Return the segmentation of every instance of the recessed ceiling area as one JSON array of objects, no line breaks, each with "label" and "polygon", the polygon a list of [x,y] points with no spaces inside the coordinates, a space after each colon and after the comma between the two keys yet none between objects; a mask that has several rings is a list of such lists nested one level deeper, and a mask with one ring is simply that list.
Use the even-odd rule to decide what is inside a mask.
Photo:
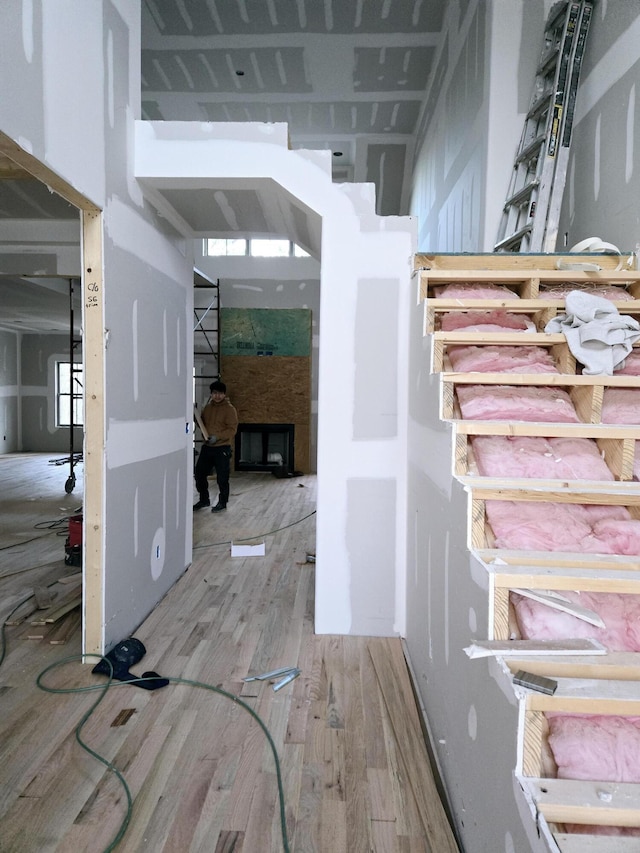
[{"label": "recessed ceiling area", "polygon": [[291,147],[341,151],[341,157],[333,157],[333,180],[340,182],[374,183],[377,190],[377,212],[381,215],[404,215],[408,208],[408,189],[415,132],[425,107],[426,89],[443,23],[445,0],[220,0],[142,0],[142,117],[149,120],[232,122],[287,122]]}]

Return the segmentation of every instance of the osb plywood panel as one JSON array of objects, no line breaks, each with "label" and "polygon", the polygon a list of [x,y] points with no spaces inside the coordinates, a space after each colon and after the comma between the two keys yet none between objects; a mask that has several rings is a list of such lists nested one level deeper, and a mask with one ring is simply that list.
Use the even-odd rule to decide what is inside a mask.
[{"label": "osb plywood panel", "polygon": [[227,386],[227,394],[238,412],[239,421],[246,423],[292,423],[295,427],[294,468],[304,473],[309,473],[310,445],[311,378],[311,359],[303,357],[279,357],[223,356],[221,360],[221,377]]}]

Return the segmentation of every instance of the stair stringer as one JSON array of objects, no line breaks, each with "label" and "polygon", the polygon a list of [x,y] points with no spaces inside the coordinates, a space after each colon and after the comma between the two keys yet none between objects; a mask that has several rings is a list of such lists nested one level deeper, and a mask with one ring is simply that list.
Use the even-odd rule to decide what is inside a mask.
[{"label": "stair stringer", "polygon": [[[574,554],[535,553],[529,567],[526,553],[509,553],[488,547],[484,538],[484,516],[481,503],[487,496],[502,497],[502,490],[520,491],[519,498],[531,497],[533,485],[527,482],[487,482],[486,478],[468,475],[464,467],[468,429],[459,431],[459,416],[450,408],[446,411],[448,432],[442,434],[441,424],[432,423],[424,441],[430,452],[421,469],[435,479],[439,498],[423,489],[421,496],[428,508],[431,531],[442,527],[459,536],[464,517],[468,555],[468,573],[462,555],[456,557],[456,594],[465,593],[469,608],[468,637],[494,639],[498,626],[505,641],[505,597],[508,593],[509,583],[561,589],[606,589],[633,594],[640,591],[640,564],[637,558]],[[523,817],[523,826],[533,850],[537,850],[530,829],[548,849],[558,851],[558,838],[567,850],[576,838],[566,837],[545,815],[566,820],[580,814],[577,804],[580,797],[597,796],[596,783],[585,783],[574,790],[566,780],[553,780],[553,792],[549,795],[543,778],[539,700],[535,692],[513,685],[512,674],[518,668],[526,668],[538,674],[558,676],[559,687],[555,697],[545,697],[547,707],[570,711],[577,690],[585,699],[584,707],[600,707],[603,713],[614,713],[622,708],[635,715],[640,711],[639,667],[636,654],[620,654],[604,665],[602,657],[539,656],[517,660],[497,656],[486,661],[475,660],[472,664],[481,674],[483,692],[492,678],[495,718],[483,720],[486,743],[484,752],[487,762],[501,743],[504,750],[515,744],[515,761],[510,772],[495,780],[498,787],[506,786],[510,777],[518,792],[515,798],[518,807],[511,812],[512,825],[525,803],[528,817]],[[570,490],[582,490],[589,502],[628,504],[633,516],[637,517],[638,488],[630,481],[634,443],[640,435],[639,428],[602,426],[592,410],[584,409],[586,423],[575,427],[576,434],[596,438],[617,480],[615,486],[581,482],[565,484],[535,482],[535,490],[548,489],[555,500],[574,500]],[[436,741],[446,747],[439,757],[455,814],[460,815],[462,786],[457,767],[449,751],[451,737],[464,737],[464,724],[455,712],[443,713],[436,700],[425,698],[425,704]],[[450,709],[467,697],[457,695],[455,685],[458,678],[476,687],[479,677],[459,660],[456,680],[438,673],[438,667],[428,666],[438,655],[432,643],[432,629],[428,631],[428,659],[415,641],[411,586],[409,592],[408,645],[412,658],[416,654],[423,662],[421,674],[423,681],[447,693]],[[589,823],[612,822],[612,818],[628,825],[640,825],[640,785],[615,798],[609,811],[595,809]],[[433,406],[440,416],[455,399],[455,374],[432,375],[428,383],[422,382],[425,406]],[[425,328],[431,351],[431,370],[446,370],[446,333],[437,333],[432,310],[448,310],[425,298]],[[432,562],[435,545],[430,537],[425,549],[415,548],[414,560],[426,554],[431,613],[442,603],[446,612],[450,607],[448,590],[437,590]],[[468,270],[482,269],[483,281],[504,275],[506,262],[501,258],[499,272],[491,271],[491,255],[480,260],[466,257],[460,260],[461,270],[458,280],[477,277]],[[456,257],[420,256],[416,266],[422,268],[426,260],[438,269],[440,259],[449,271],[455,267]],[[473,586],[486,589],[485,607],[486,621],[479,619]],[[433,457],[449,459],[454,482],[446,483],[446,477],[433,464]],[[532,269],[530,281],[521,295],[533,303],[540,282]],[[626,679],[624,701],[612,701],[609,695],[616,684],[612,679]],[[494,686],[499,687],[510,709],[517,705],[517,715],[511,717],[503,729],[504,700],[498,699]],[[451,549],[445,540],[444,574],[450,577],[453,562]],[[444,495],[447,518],[433,518],[434,503],[442,504]],[[478,800],[478,794],[466,792],[464,809],[469,820],[469,803]],[[634,289],[638,273],[622,272],[628,286]],[[499,815],[490,814],[501,824],[508,808],[504,802]],[[548,426],[537,424],[530,434],[544,435]],[[496,828],[491,844],[500,845],[501,828]],[[591,381],[577,376],[575,382],[562,376],[577,387]],[[540,316],[546,322],[551,308],[545,304]],[[519,263],[535,265],[536,259],[520,258]],[[586,843],[596,843],[596,837],[578,836]],[[571,359],[562,358],[563,370],[571,366]],[[464,308],[464,303],[457,299],[451,309]],[[629,381],[623,381],[630,387],[638,387],[637,378]],[[593,384],[607,385],[607,381],[593,377]],[[634,312],[638,305],[637,300],[626,304]],[[554,259],[546,258],[547,274]],[[422,299],[428,296],[424,283],[421,289]],[[525,334],[521,343],[535,343]],[[459,830],[464,840],[465,830],[463,825]],[[448,659],[452,655],[450,639],[449,643]],[[609,803],[609,791],[602,798]],[[455,509],[450,500],[456,495]],[[479,844],[476,836],[471,849]],[[467,381],[478,380],[478,373]],[[444,732],[449,732],[449,737],[439,737]],[[472,730],[469,716],[468,733]],[[491,802],[484,805],[491,811]]]}]

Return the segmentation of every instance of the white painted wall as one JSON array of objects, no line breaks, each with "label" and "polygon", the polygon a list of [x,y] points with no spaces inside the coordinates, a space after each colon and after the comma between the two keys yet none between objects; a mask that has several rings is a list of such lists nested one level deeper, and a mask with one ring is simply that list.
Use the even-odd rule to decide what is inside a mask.
[{"label": "white painted wall", "polygon": [[[403,589],[405,485],[407,341],[406,326],[411,295],[410,276],[414,243],[411,219],[382,219],[374,215],[370,193],[356,185],[332,185],[324,161],[286,148],[286,134],[279,134],[278,126],[237,126],[174,122],[160,123],[136,122],[136,176],[153,191],[191,187],[216,189],[221,180],[255,182],[268,176],[322,219],[318,413],[318,499],[316,552],[316,630],[320,633],[388,635],[404,631],[404,593]],[[375,321],[383,336],[372,335],[371,322]],[[363,400],[368,416],[360,417]]]}]

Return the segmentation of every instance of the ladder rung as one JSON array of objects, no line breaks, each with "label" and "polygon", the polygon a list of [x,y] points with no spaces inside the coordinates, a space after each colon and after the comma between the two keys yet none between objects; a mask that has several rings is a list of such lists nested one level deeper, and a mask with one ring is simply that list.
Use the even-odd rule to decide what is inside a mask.
[{"label": "ladder rung", "polygon": [[545,27],[545,33],[557,29],[557,24],[560,18],[566,14],[568,4],[569,0],[562,0],[562,2],[558,2],[555,6],[551,8]]},{"label": "ladder rung", "polygon": [[506,250],[516,243],[519,244],[523,237],[532,231],[532,222],[520,229],[496,244],[494,251]]},{"label": "ladder rung", "polygon": [[537,76],[542,77],[547,77],[551,69],[557,67],[557,60],[559,53],[559,47],[555,45],[550,48],[540,60],[537,71]]},{"label": "ladder rung", "polygon": [[530,197],[533,190],[537,188],[539,184],[539,180],[535,178],[515,193],[508,199],[506,201],[504,207],[505,210],[510,207],[520,205],[521,202]]},{"label": "ladder rung", "polygon": [[538,157],[542,150],[545,139],[545,134],[540,134],[529,143],[518,155],[515,163],[518,164],[534,159],[534,155]]},{"label": "ladder rung", "polygon": [[531,106],[527,115],[527,119],[537,117],[550,108],[552,100],[553,93],[552,89],[546,89],[535,102]]}]

